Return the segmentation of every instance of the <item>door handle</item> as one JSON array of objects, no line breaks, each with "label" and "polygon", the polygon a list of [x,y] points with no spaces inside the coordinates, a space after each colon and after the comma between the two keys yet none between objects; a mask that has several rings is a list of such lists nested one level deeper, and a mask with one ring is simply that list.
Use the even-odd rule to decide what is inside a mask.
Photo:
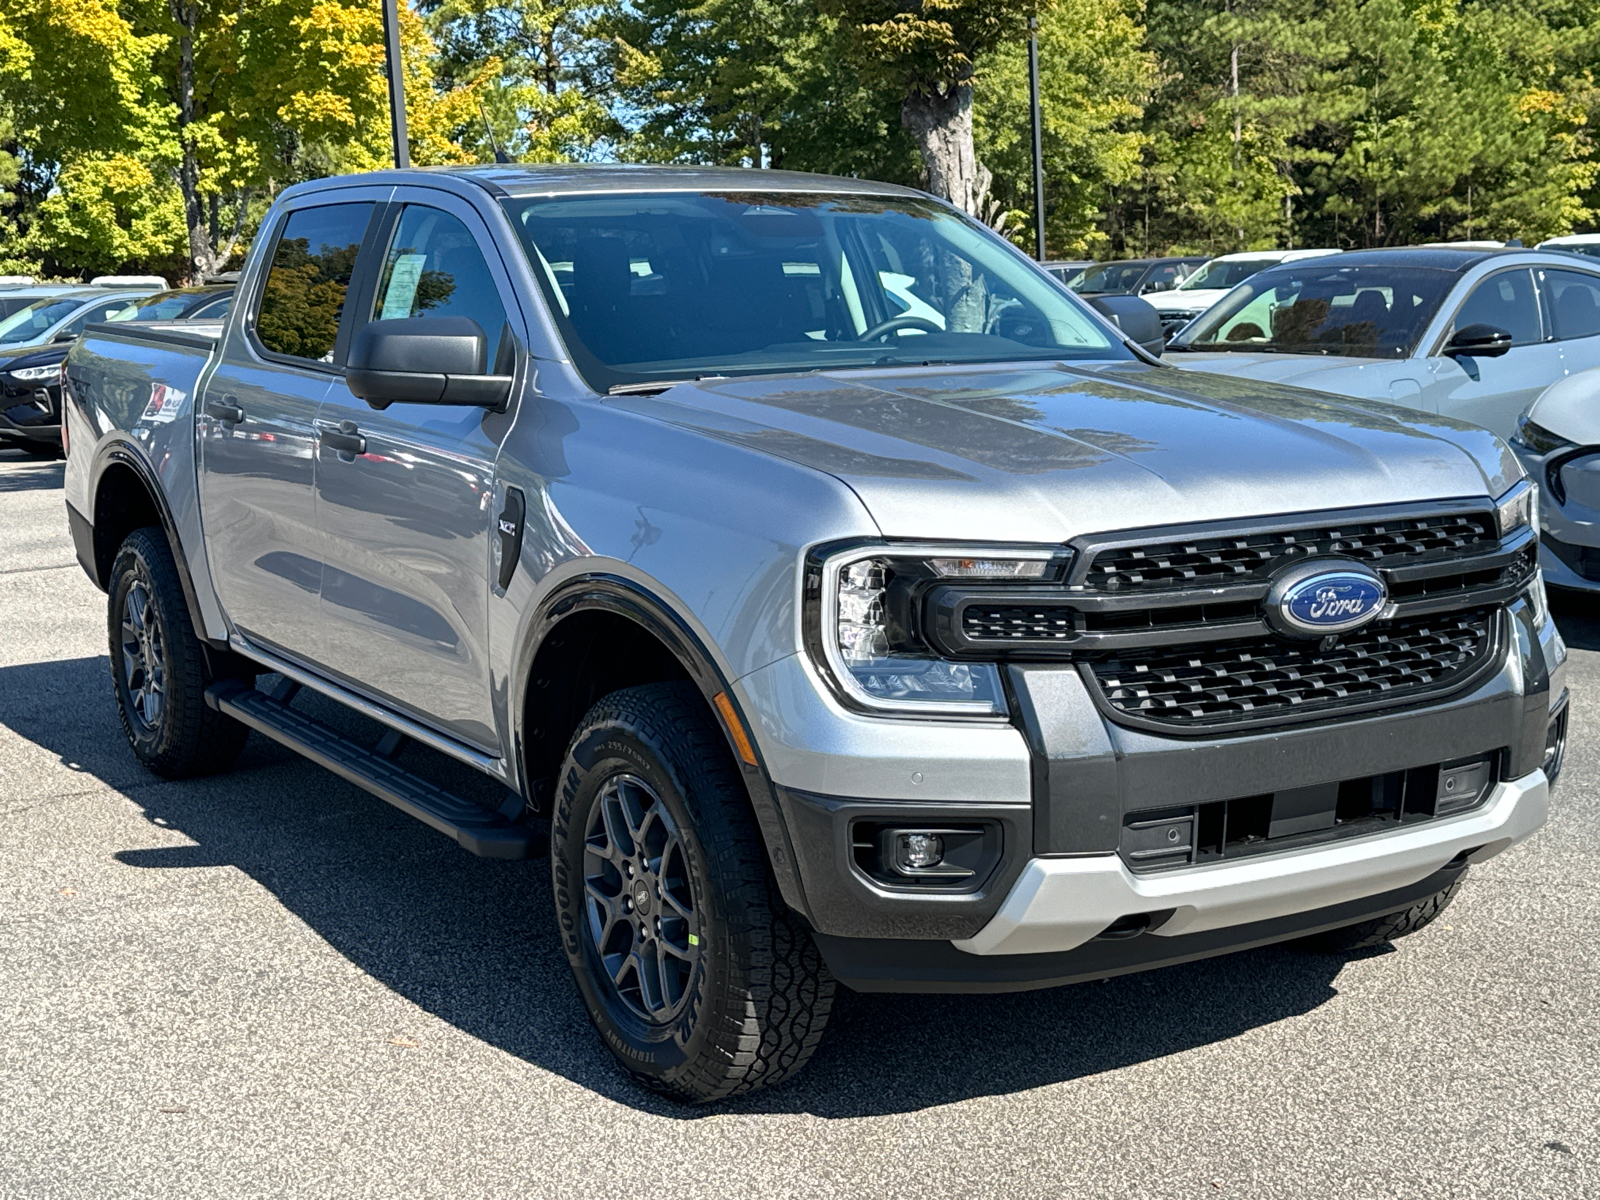
[{"label": "door handle", "polygon": [[209,416],[227,423],[237,424],[243,422],[245,418],[244,410],[236,403],[236,397],[228,396],[220,400],[207,400],[205,404],[205,412]]},{"label": "door handle", "polygon": [[344,461],[351,461],[343,456],[357,456],[366,453],[366,439],[360,432],[355,422],[346,420],[341,422],[337,429],[327,428],[320,429],[319,438],[322,445],[337,452]]}]

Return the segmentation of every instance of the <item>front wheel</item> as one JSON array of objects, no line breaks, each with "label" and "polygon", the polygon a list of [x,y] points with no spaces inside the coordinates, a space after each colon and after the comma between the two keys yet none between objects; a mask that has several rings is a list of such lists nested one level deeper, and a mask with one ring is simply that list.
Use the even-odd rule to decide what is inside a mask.
[{"label": "front wheel", "polygon": [[[161,529],[148,526],[128,534],[114,560],[108,590],[108,623],[110,659],[121,724],[133,752],[152,771],[173,779],[213,773],[230,766],[244,745],[249,729],[206,705],[203,692],[215,678],[206,649],[195,634],[172,552]],[[245,668],[229,655],[219,655],[242,678]]]},{"label": "front wheel", "polygon": [[834,985],[808,932],[778,897],[740,778],[696,688],[680,684],[657,684],[618,691],[602,699],[584,717],[563,764],[552,831],[552,867],[557,915],[564,948],[591,1019],[608,1047],[638,1083],[682,1102],[707,1102],[769,1086],[798,1070],[817,1047],[830,1012]]},{"label": "front wheel", "polygon": [[1323,953],[1343,953],[1376,947],[1418,931],[1432,923],[1454,899],[1466,877],[1464,871],[1448,887],[1401,911],[1353,925],[1329,931],[1304,939],[1305,948]]}]

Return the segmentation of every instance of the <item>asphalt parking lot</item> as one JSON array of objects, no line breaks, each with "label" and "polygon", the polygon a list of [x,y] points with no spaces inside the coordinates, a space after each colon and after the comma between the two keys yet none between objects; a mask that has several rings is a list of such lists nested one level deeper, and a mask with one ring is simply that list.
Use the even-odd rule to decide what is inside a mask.
[{"label": "asphalt parking lot", "polygon": [[642,1200],[696,1196],[1317,1197],[1600,1197],[1600,743],[1600,624],[1575,603],[1557,610],[1572,651],[1573,741],[1551,823],[1538,838],[1477,869],[1442,921],[1393,948],[1346,959],[1273,949],[1055,991],[990,998],[841,995],[825,1046],[795,1082],[736,1105],[686,1111],[636,1091],[592,1035],[552,935],[546,864],[482,861],[346,783],[256,737],[231,775],[166,783],[142,771],[121,739],[108,679],[104,601],[75,564],[61,503],[61,464],[0,455],[0,1197],[615,1197]]}]

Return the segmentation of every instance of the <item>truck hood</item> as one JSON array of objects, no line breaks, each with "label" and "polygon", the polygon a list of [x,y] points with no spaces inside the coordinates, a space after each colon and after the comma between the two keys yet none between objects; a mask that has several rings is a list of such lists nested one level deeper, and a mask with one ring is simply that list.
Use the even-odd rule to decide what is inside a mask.
[{"label": "truck hood", "polygon": [[1184,314],[1197,315],[1210,307],[1227,294],[1230,289],[1179,289],[1148,299],[1158,313]]},{"label": "truck hood", "polygon": [[829,473],[856,491],[886,537],[1054,542],[1090,532],[1469,496],[1499,495],[1522,474],[1508,450],[1488,431],[1433,415],[1235,378],[1137,362],[902,369],[684,383],[656,396],[614,396],[610,403]]}]

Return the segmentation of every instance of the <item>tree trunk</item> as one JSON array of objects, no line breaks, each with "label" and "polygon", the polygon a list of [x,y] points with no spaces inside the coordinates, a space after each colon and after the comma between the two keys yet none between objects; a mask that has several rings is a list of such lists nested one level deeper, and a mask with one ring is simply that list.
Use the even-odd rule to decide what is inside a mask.
[{"label": "tree trunk", "polygon": [[969,82],[949,87],[943,92],[912,91],[902,104],[902,123],[915,140],[928,175],[928,190],[971,214],[980,216],[992,177],[989,171],[977,162],[974,147],[972,117],[972,89]]}]

